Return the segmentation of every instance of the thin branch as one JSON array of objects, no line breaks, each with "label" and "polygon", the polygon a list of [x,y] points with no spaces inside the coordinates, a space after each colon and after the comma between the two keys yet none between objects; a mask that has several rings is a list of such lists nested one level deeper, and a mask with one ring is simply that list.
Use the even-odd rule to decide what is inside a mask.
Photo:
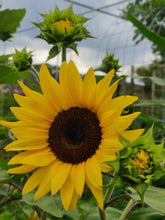
[{"label": "thin branch", "polygon": [[135,202],[128,211],[123,220],[127,220],[126,219],[129,214],[133,209],[135,206],[139,204],[139,202]]},{"label": "thin branch", "polygon": [[21,193],[22,191],[22,190],[19,186],[12,182],[8,183],[13,186],[19,190]]},{"label": "thin branch", "polygon": [[129,195],[121,195],[117,197],[116,197],[108,202],[104,204],[104,209],[105,209],[113,203],[121,199],[127,198],[131,198],[130,197]]}]

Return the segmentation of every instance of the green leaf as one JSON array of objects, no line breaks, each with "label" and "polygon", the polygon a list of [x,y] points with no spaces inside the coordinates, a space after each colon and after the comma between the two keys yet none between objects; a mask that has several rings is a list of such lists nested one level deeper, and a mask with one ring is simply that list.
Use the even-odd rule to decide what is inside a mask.
[{"label": "green leaf", "polygon": [[78,56],[77,45],[78,44],[73,43],[69,43],[71,44],[67,44],[67,48],[68,48],[72,49]]},{"label": "green leaf", "polygon": [[131,142],[118,133],[118,136],[119,140],[124,147],[127,147],[129,144]]},{"label": "green leaf", "polygon": [[5,190],[4,189],[1,185],[0,188],[0,195],[7,196],[7,191]]},{"label": "green leaf", "polygon": [[57,195],[54,197],[49,196],[47,195],[38,200],[34,201],[34,197],[35,191],[33,191],[31,192],[27,194],[26,194],[22,197],[24,202],[30,205],[34,205],[38,206],[43,210],[48,213],[56,217],[60,217],[59,218],[63,216],[64,212],[64,210],[58,207],[57,204],[59,204],[60,200],[59,196]]},{"label": "green leaf", "polygon": [[150,79],[156,84],[161,86],[165,86],[165,79],[159,77],[155,77],[151,76],[153,77],[147,77]]},{"label": "green leaf", "polygon": [[30,75],[30,71],[26,70],[24,71],[18,71],[17,74],[17,79],[21,78],[22,79],[29,79]]},{"label": "green leaf", "polygon": [[107,161],[103,163],[114,168],[114,170],[118,173],[120,169],[120,157],[117,157],[117,158],[111,161]]},{"label": "green leaf", "polygon": [[111,220],[109,219],[115,220],[119,220],[122,213],[123,212],[117,209],[112,207],[108,207],[106,210],[106,213],[107,219]]},{"label": "green leaf", "polygon": [[24,10],[26,9],[11,10],[7,9],[3,11],[0,11],[0,39],[4,41],[5,41],[12,37],[12,34],[16,32],[16,30],[20,25],[20,23],[24,16],[26,11]]},{"label": "green leaf", "polygon": [[59,50],[57,46],[55,46],[51,48],[49,52],[49,57],[48,55],[47,61],[53,58],[57,55],[58,55],[60,51]]},{"label": "green leaf", "polygon": [[152,126],[154,123],[154,127],[157,127],[163,130],[165,130],[165,126],[157,120],[160,120],[155,118],[154,119],[150,117],[147,115],[145,115],[141,113],[137,118],[137,120],[141,121],[147,124]]},{"label": "green leaf", "polygon": [[134,26],[136,26],[141,33],[151,41],[158,46],[163,50],[165,50],[165,38],[160,36],[154,32],[151,31],[144,25],[134,17],[131,14],[127,13],[126,18],[128,20],[132,22]]},{"label": "green leaf", "polygon": [[11,54],[7,55],[1,55],[0,58],[0,64],[8,64],[9,60],[9,58],[13,55]]},{"label": "green leaf", "polygon": [[[158,211],[164,214],[165,214],[165,190],[164,188],[160,188],[152,186],[149,186],[144,195],[144,202],[145,204],[153,209]],[[137,193],[133,193],[131,196],[135,201],[139,201],[139,197]]]},{"label": "green leaf", "polygon": [[2,65],[0,63],[0,84],[17,84],[17,81],[19,78],[26,79],[30,77],[30,72],[28,71],[21,71],[23,72],[18,71],[18,72],[14,69],[8,66]]},{"label": "green leaf", "polygon": [[1,168],[0,169],[0,183],[5,183],[10,181],[8,180],[12,179],[10,178],[8,173],[6,172],[7,171]]},{"label": "green leaf", "polygon": [[141,184],[137,184],[134,186],[131,187],[134,188],[137,192],[139,195],[141,199],[142,201],[144,197],[144,194],[146,191],[148,187],[148,184],[146,183],[139,183]]},{"label": "green leaf", "polygon": [[17,84],[17,75],[15,70],[10,67],[4,65],[0,65],[0,84]]},{"label": "green leaf", "polygon": [[131,77],[133,78],[141,80],[146,79],[152,80],[154,83],[160,86],[165,86],[165,79],[161,78],[162,77],[148,76],[133,76],[135,77]]},{"label": "green leaf", "polygon": [[12,213],[7,210],[4,211],[4,212],[0,214],[0,220],[15,220],[15,216],[12,214],[14,213]]},{"label": "green leaf", "polygon": [[160,105],[165,106],[165,100],[146,100],[146,101],[132,105],[135,106],[143,106],[156,105]]},{"label": "green leaf", "polygon": [[165,215],[163,215],[163,214],[148,207],[146,208],[140,208],[134,211],[133,211],[128,215],[127,220],[133,220],[131,219],[142,220],[165,220]]}]

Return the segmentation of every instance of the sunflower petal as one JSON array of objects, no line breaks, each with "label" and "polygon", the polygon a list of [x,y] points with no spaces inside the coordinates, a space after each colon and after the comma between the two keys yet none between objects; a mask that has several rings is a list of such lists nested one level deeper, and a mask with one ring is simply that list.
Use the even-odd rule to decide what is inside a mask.
[{"label": "sunflower petal", "polygon": [[103,210],[103,200],[102,193],[102,189],[100,189],[94,186],[90,181],[86,175],[86,182],[89,188],[97,201],[98,204],[101,210]]},{"label": "sunflower petal", "polygon": [[65,95],[66,99],[66,101],[70,101],[68,102],[72,107],[78,105],[78,106],[81,104],[80,101],[82,93],[82,89],[83,83],[82,79],[73,61],[70,61],[68,65],[64,62],[63,63],[61,66],[59,74],[60,85],[61,84],[64,90]]},{"label": "sunflower petal", "polygon": [[71,199],[70,207],[72,212],[74,211],[77,203],[78,197],[78,195],[75,190],[73,193],[72,201]]},{"label": "sunflower petal", "polygon": [[104,78],[99,81],[97,85],[97,90],[101,90],[100,91],[104,90],[108,88],[114,75],[115,71],[114,69],[110,70],[104,77]]},{"label": "sunflower petal", "polygon": [[[19,84],[22,89],[27,97],[24,98],[27,98],[28,97],[32,103],[30,103],[30,107],[31,105],[32,109],[35,108],[37,108],[41,110],[43,113],[43,111],[48,113],[48,111],[51,115],[53,112],[51,111],[56,109],[52,108],[51,102],[49,101],[40,93],[30,89],[22,83],[23,82],[18,81]],[[17,99],[18,103],[19,103],[22,104],[19,102],[20,100],[18,102],[18,99]],[[25,100],[23,104],[25,105]]]},{"label": "sunflower petal", "polygon": [[113,139],[104,138],[104,140],[103,138],[99,147],[99,149],[105,153],[106,154],[117,152],[123,148],[123,145],[119,142],[120,141],[116,139],[115,141],[115,139],[111,140]]},{"label": "sunflower petal", "polygon": [[22,195],[23,195],[35,189],[44,179],[47,172],[47,165],[46,167],[38,168],[30,177],[27,181],[22,191]]},{"label": "sunflower petal", "polygon": [[122,135],[123,132],[131,125],[133,121],[140,113],[141,112],[136,112],[125,116],[121,116],[119,117],[115,120],[114,121],[111,125],[102,129],[103,131],[102,138],[109,138],[113,135],[118,133]]},{"label": "sunflower petal", "polygon": [[74,184],[75,189],[77,194],[81,196],[83,192],[85,181],[85,165],[84,163],[80,163],[77,165],[73,165],[72,168],[72,176],[71,174],[72,181]]},{"label": "sunflower petal", "polygon": [[55,110],[52,106],[50,102],[42,95],[41,95],[39,100],[34,100],[28,97],[17,94],[14,94],[14,97],[18,104],[26,110],[26,111],[31,112],[31,111],[36,114],[39,114],[45,117],[46,117],[47,120],[53,120],[55,116]]},{"label": "sunflower petal", "polygon": [[49,100],[55,108],[59,111],[61,110],[59,109],[66,109],[68,108],[66,104],[65,99],[63,97],[63,92],[61,88],[61,85],[53,78],[49,72],[49,71],[46,65],[44,64],[42,64],[40,71],[40,80],[41,88],[44,94]]},{"label": "sunflower petal", "polygon": [[51,124],[51,120],[48,120],[50,119],[44,117],[44,116],[39,114],[39,113],[37,114],[29,110],[29,111],[26,110],[22,108],[18,107],[11,107],[10,109],[17,118],[18,119],[25,122],[30,122],[28,123],[34,124],[40,127],[47,128],[49,128]]},{"label": "sunflower petal", "polygon": [[98,161],[99,161],[100,169],[102,172],[106,173],[111,171],[112,169],[113,168],[107,165],[103,163],[105,162],[108,161],[111,161],[115,159],[116,158],[116,154],[114,153],[110,153],[108,154],[103,152],[99,150],[95,153],[97,154],[95,155]]},{"label": "sunflower petal", "polygon": [[99,165],[94,155],[93,157],[89,158],[86,162],[86,174],[89,180],[95,187],[100,188],[102,187],[102,177]]},{"label": "sunflower petal", "polygon": [[93,105],[95,100],[96,86],[96,81],[93,69],[91,67],[86,74],[84,79],[82,95],[82,101],[83,107],[89,107],[87,108],[91,109]]},{"label": "sunflower petal", "polygon": [[127,139],[131,142],[137,139],[144,131],[144,129],[138,129],[134,130],[130,130],[126,131],[122,134],[123,137]]},{"label": "sunflower petal", "polygon": [[73,181],[72,183],[71,179],[69,175],[65,182],[60,191],[61,198],[63,205],[66,211],[67,210],[68,210],[69,207],[71,203],[72,197],[73,199],[74,188]]},{"label": "sunflower petal", "polygon": [[[49,148],[47,148],[40,150],[26,151],[18,154],[11,159],[8,163],[9,165],[14,164],[26,164],[36,166],[45,166],[51,163],[56,159],[55,155],[51,152]],[[41,159],[42,157],[42,161]]]},{"label": "sunflower petal", "polygon": [[30,172],[35,169],[36,169],[36,166],[34,166],[25,164],[20,166],[19,166],[15,168],[12,168],[7,171],[8,173],[17,174],[23,174],[29,172]]},{"label": "sunflower petal", "polygon": [[57,193],[63,185],[67,178],[72,165],[70,164],[64,163],[59,160],[56,160],[54,164],[52,166],[52,175],[51,186],[51,190],[53,195]]},{"label": "sunflower petal", "polygon": [[115,98],[105,106],[102,114],[100,118],[101,118],[101,120],[100,124],[102,127],[106,127],[117,117],[121,114],[123,109],[134,102],[139,98],[135,96],[121,96],[116,98]]},{"label": "sunflower petal", "polygon": [[38,200],[39,199],[45,195],[49,192],[50,192],[51,188],[51,177],[52,179],[51,165],[49,166],[47,166],[47,172],[45,174],[44,178],[40,183],[38,188],[37,191],[34,196],[34,200]]},{"label": "sunflower petal", "polygon": [[23,123],[19,121],[13,122],[9,122],[1,120],[0,123],[0,125],[10,128],[12,128],[22,125]]},{"label": "sunflower petal", "polygon": [[97,98],[95,102],[95,106],[94,107],[95,111],[99,111],[98,110],[102,102],[107,97],[107,93],[108,91],[109,85],[112,79],[114,74],[114,70],[112,70],[108,73],[107,73],[102,80],[100,80],[96,87],[96,96]]},{"label": "sunflower petal", "polygon": [[22,138],[29,139],[37,139],[38,141],[43,140],[47,141],[48,137],[48,129],[37,128],[32,126],[27,126],[23,125],[25,126],[16,127],[11,129],[11,131],[16,138],[19,139],[24,139]]},{"label": "sunflower petal", "polygon": [[46,148],[48,145],[48,143],[44,141],[43,142],[36,140],[28,140],[22,139],[24,140],[17,140],[13,142],[12,142],[6,146],[5,147],[4,149],[7,151],[15,151],[30,150],[34,150]]}]

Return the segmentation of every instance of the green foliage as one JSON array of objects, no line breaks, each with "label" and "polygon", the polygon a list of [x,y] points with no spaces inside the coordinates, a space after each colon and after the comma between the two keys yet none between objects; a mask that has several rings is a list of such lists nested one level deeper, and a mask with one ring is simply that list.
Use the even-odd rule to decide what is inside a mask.
[{"label": "green foliage", "polygon": [[59,208],[57,204],[59,204],[60,200],[60,198],[56,196],[56,198],[51,197],[47,195],[48,196],[43,196],[45,197],[38,200],[34,201],[34,191],[33,191],[29,193],[24,195],[23,197],[23,201],[28,204],[30,205],[34,205],[38,206],[43,210],[52,215],[56,217],[62,217],[64,214],[64,210],[60,208]]},{"label": "green foliage", "polygon": [[1,64],[5,65],[9,63],[9,58],[13,55],[10,54],[8,55],[1,55],[0,58],[0,64]]},{"label": "green foliage", "polygon": [[151,31],[144,25],[140,22],[134,17],[130,14],[128,13],[126,17],[126,18],[134,24],[134,26],[136,26],[141,33],[146,37],[160,48],[160,49],[165,50],[165,38]]},{"label": "green foliage", "polygon": [[[48,60],[51,59],[57,55],[58,55],[61,50],[62,47],[69,48],[73,50],[77,53],[78,53],[77,48],[77,44],[74,42],[81,41],[89,37],[91,38],[92,37],[90,33],[88,31],[83,25],[83,24],[90,19],[88,19],[82,16],[76,16],[78,15],[73,13],[72,6],[69,7],[65,10],[60,11],[58,7],[56,6],[54,11],[52,12],[50,9],[49,14],[44,14],[40,13],[44,20],[43,22],[38,22],[40,23],[33,22],[33,24],[40,28],[40,33],[37,37],[45,40],[48,44],[52,44],[54,45],[51,49],[49,53]],[[73,27],[68,30],[66,30],[65,26],[60,29],[56,23],[60,21],[64,21],[68,24],[66,25],[71,25],[71,27]]]},{"label": "green foliage", "polygon": [[26,12],[25,9],[11,10],[7,9],[3,11],[0,11],[0,39],[3,41],[5,41],[11,38],[13,33],[15,33],[17,28],[20,26],[20,23],[24,16]]},{"label": "green foliage", "polygon": [[165,215],[163,215],[163,214],[159,212],[154,210],[154,209],[148,207],[146,208],[138,208],[137,210],[133,211],[128,215],[127,219],[130,220],[134,219],[139,220],[165,220]]},{"label": "green foliage", "polygon": [[3,65],[0,64],[0,84],[17,84],[17,82],[20,78],[25,79],[29,78],[29,71],[18,72],[16,69],[14,69],[11,67]]},{"label": "green foliage", "polygon": [[19,50],[15,49],[15,54],[13,54],[13,63],[17,70],[20,71],[24,71],[26,70],[31,66],[32,62],[32,51],[27,52],[25,47],[24,49],[23,47],[23,50],[21,51],[17,51]]},{"label": "green foliage", "polygon": [[[165,47],[161,44],[163,43],[163,39],[165,35],[165,28],[163,24],[164,20],[165,6],[164,0],[145,0],[147,1],[140,0],[136,0],[134,4],[133,3],[129,3],[124,11],[124,14],[129,14],[133,16],[133,20],[130,18],[132,21],[130,22],[135,22],[137,26],[136,27],[134,36],[133,40],[135,40],[137,44],[143,40],[145,36],[148,37],[153,43],[153,52],[158,52],[162,57],[163,59],[164,55],[164,48],[163,50],[160,48]],[[159,38],[162,43],[158,43]],[[142,24],[146,26],[144,28]],[[160,38],[157,36],[159,34]],[[152,39],[149,38],[154,38]]]},{"label": "green foliage", "polygon": [[[145,193],[144,198],[144,203],[148,206],[152,208],[154,210],[156,210],[161,213],[165,214],[164,203],[165,205],[165,189],[152,186],[149,186]],[[131,197],[136,201],[139,201],[139,197],[137,193],[133,190],[132,191]]]},{"label": "green foliage", "polygon": [[121,66],[117,63],[119,63],[119,59],[114,59],[114,54],[112,53],[113,54],[109,54],[107,51],[107,53],[103,60],[102,59],[102,64],[94,70],[96,71],[98,70],[104,72],[104,73],[108,73],[110,70],[115,69],[115,73],[118,72]]}]

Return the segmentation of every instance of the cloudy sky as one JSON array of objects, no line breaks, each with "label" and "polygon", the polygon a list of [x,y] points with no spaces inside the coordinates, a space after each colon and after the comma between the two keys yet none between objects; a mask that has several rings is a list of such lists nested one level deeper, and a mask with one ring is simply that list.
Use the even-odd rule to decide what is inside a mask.
[{"label": "cloudy sky", "polygon": [[[78,14],[85,13],[85,16],[91,19],[86,24],[86,28],[90,31],[92,35],[96,37],[95,39],[88,39],[81,42],[78,45],[79,57],[73,51],[68,51],[68,55],[67,60],[72,59],[76,64],[80,72],[85,73],[89,67],[93,67],[94,68],[101,64],[102,60],[106,54],[107,51],[115,54],[115,58],[119,58],[120,63],[123,67],[122,70],[122,74],[130,74],[131,65],[139,66],[149,64],[155,58],[151,51],[151,43],[146,39],[137,46],[132,40],[134,29],[131,23],[120,18],[121,10],[124,9],[129,2],[133,2],[133,0],[124,0],[126,1],[118,0],[94,0],[90,1],[86,0],[74,0],[77,4],[73,4],[73,11]],[[61,10],[67,8],[70,4],[68,0],[1,0],[0,3],[2,5],[1,10],[8,8],[11,9],[17,9],[26,8],[26,14],[21,23],[21,25],[12,39],[12,42],[0,42],[0,54],[14,53],[14,48],[21,50],[25,47],[29,50],[33,50],[34,57],[33,58],[34,63],[38,63],[45,62],[51,45],[49,45],[42,39],[35,38],[35,36],[39,34],[39,29],[30,22],[37,22],[43,20],[39,13],[49,12],[50,9],[54,10],[56,4]],[[61,56],[58,56],[51,60],[50,63],[60,65],[61,61]],[[92,8],[102,10],[100,11],[90,9]],[[103,6],[105,8],[98,9]]]}]

